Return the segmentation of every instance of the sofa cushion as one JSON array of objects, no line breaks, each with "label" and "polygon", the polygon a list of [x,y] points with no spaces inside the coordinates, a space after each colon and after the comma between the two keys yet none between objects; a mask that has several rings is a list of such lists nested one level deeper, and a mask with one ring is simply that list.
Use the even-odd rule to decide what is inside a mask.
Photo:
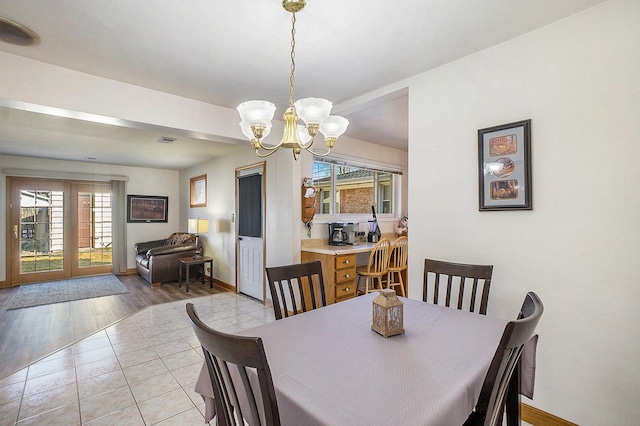
[{"label": "sofa cushion", "polygon": [[176,233],[171,234],[171,236],[166,240],[165,245],[175,245],[182,244],[186,242],[191,242],[195,241],[195,237],[193,234],[180,232],[176,232]]},{"label": "sofa cushion", "polygon": [[137,263],[148,269],[149,268],[148,263],[149,265],[149,258],[148,258],[145,256],[139,255],[141,256],[137,256]]},{"label": "sofa cushion", "polygon": [[141,255],[146,256],[147,251],[153,248],[163,246],[165,245],[166,239],[161,239],[163,240],[157,240],[145,242],[140,242],[136,244],[135,245],[135,249],[136,255]]}]

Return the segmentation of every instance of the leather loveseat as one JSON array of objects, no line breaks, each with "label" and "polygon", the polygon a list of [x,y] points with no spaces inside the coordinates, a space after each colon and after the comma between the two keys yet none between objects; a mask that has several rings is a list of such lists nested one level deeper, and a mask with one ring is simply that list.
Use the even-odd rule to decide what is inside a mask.
[{"label": "leather loveseat", "polygon": [[194,256],[196,252],[196,238],[193,234],[181,232],[176,232],[166,239],[143,242],[135,244],[136,257],[136,266],[138,274],[154,286],[158,286],[163,282],[171,282],[178,281],[179,277],[179,259],[181,258]]}]

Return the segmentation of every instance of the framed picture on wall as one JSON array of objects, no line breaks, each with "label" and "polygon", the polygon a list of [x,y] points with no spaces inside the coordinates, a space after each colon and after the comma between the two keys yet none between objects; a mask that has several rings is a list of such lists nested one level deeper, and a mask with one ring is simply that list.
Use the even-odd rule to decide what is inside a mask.
[{"label": "framed picture on wall", "polygon": [[130,195],[127,195],[127,223],[134,223],[168,222],[168,196],[162,196]]},{"label": "framed picture on wall", "polygon": [[207,207],[207,174],[199,176],[190,179],[190,207]]},{"label": "framed picture on wall", "polygon": [[531,120],[520,121],[478,130],[479,178],[479,211],[504,210],[532,210],[531,171]]}]

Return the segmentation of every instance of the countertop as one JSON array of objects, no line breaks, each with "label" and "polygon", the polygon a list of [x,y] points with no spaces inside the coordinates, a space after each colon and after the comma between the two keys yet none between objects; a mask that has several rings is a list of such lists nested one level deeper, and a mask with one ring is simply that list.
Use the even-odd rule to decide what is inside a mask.
[{"label": "countertop", "polygon": [[306,247],[302,247],[300,251],[323,254],[334,255],[353,254],[369,252],[372,250],[376,243],[361,242],[357,245],[350,245],[338,246],[325,244],[321,245]]}]

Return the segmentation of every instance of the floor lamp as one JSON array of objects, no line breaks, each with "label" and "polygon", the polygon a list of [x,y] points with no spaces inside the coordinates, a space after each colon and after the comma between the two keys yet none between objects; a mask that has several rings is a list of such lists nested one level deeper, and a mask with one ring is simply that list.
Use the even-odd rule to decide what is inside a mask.
[{"label": "floor lamp", "polygon": [[209,232],[209,220],[197,218],[198,219],[188,219],[188,232],[196,235],[196,253],[193,257],[194,259],[198,259],[202,258],[201,252],[201,248],[199,242],[199,234]]}]

